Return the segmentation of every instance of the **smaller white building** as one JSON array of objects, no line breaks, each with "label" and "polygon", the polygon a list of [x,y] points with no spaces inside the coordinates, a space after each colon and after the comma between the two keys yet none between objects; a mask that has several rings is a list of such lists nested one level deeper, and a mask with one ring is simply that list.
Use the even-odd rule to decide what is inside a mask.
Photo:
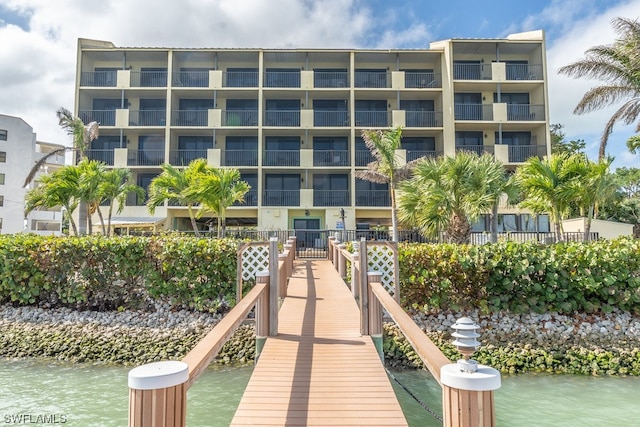
[{"label": "smaller white building", "polygon": [[[634,225],[612,221],[593,219],[591,223],[590,231],[593,233],[598,233],[598,238],[611,239],[623,236],[632,236]],[[585,232],[587,218],[580,217],[562,221],[564,232]]]},{"label": "smaller white building", "polygon": [[[24,181],[35,162],[44,155],[65,146],[61,145],[37,141],[33,128],[21,118],[0,114],[0,234],[11,234],[23,232],[33,232],[38,234],[55,235],[61,234],[62,226],[62,213],[60,207],[49,210],[41,210],[32,212],[25,219],[25,195],[29,188],[37,184],[38,176],[27,188],[23,187]],[[65,156],[52,156],[39,173],[47,173],[65,165]]]}]

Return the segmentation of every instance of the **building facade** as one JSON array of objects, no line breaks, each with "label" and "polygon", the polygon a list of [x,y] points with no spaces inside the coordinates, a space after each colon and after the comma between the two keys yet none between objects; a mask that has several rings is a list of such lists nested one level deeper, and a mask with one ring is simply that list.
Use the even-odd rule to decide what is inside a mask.
[{"label": "building facade", "polygon": [[[227,223],[232,227],[252,226],[261,229],[336,229],[343,224],[349,229],[390,225],[390,200],[388,187],[355,178],[355,172],[373,160],[360,135],[363,129],[403,128],[402,148],[398,154],[405,162],[427,156],[453,155],[460,150],[491,153],[512,170],[530,156],[546,156],[550,151],[545,43],[542,31],[514,34],[502,39],[455,39],[432,43],[427,50],[274,49],[199,49],[118,47],[109,42],[81,39],[78,43],[75,113],[86,122],[99,121],[101,137],[92,143],[87,155],[115,167],[129,167],[139,185],[146,188],[165,162],[180,168],[196,158],[206,158],[211,166],[237,168],[251,187],[244,204],[229,209]],[[121,220],[157,225],[159,215],[165,228],[189,230],[188,215],[185,207],[167,205],[155,211],[156,218],[150,218],[144,200],[131,197],[121,215]],[[534,227],[530,216],[504,212],[515,217],[515,225],[523,230]],[[201,219],[203,230],[208,219]]]},{"label": "building facade", "polygon": [[[33,211],[25,218],[25,195],[29,188],[23,187],[24,181],[35,162],[45,154],[64,146],[60,145],[37,141],[32,127],[20,118],[0,114],[0,234],[11,234],[23,232],[30,232],[47,235],[60,235],[62,230],[62,216],[60,208]],[[47,162],[30,186],[36,185],[39,174],[49,172],[65,165],[65,156],[53,156]]]}]

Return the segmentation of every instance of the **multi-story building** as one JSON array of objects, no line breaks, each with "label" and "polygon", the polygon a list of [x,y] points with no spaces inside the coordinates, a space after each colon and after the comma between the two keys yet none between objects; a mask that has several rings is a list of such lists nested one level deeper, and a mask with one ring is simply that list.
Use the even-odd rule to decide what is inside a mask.
[{"label": "multi-story building", "polygon": [[[130,168],[140,186],[145,187],[159,173],[162,162],[182,167],[196,158],[207,158],[210,165],[237,168],[251,187],[244,204],[230,208],[227,223],[264,229],[336,229],[343,209],[346,227],[390,225],[390,200],[388,187],[355,178],[355,171],[366,167],[372,158],[360,135],[363,129],[403,128],[402,148],[398,153],[406,162],[425,156],[455,155],[457,150],[492,153],[511,170],[530,156],[546,156],[550,150],[545,44],[542,30],[511,35],[503,39],[455,39],[432,43],[428,49],[367,50],[355,49],[206,49],[118,47],[109,42],[79,39],[75,112],[82,120],[100,122],[100,138],[93,142],[87,155],[113,166]],[[186,208],[167,204],[155,213],[165,219],[163,227],[189,230]],[[146,216],[150,225],[157,223],[159,218],[150,218],[143,199],[130,198],[121,216],[140,225]],[[505,228],[534,229],[531,216],[507,212],[501,221]]]},{"label": "multi-story building", "polygon": [[[25,195],[28,189],[23,186],[27,175],[37,160],[46,154],[65,146],[37,141],[33,128],[20,118],[0,114],[0,234],[10,234],[24,232],[30,232],[40,234],[57,235],[62,233],[62,216],[60,208],[33,211],[25,217]],[[42,173],[50,172],[65,165],[65,156],[51,156],[30,186],[37,185],[38,176]]]}]

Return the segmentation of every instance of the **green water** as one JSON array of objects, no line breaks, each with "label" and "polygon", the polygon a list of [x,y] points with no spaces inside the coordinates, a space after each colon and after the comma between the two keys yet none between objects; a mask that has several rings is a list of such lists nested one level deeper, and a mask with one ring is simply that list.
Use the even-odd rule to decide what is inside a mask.
[{"label": "green water", "polygon": [[[128,402],[127,374],[130,368],[49,363],[31,360],[0,360],[0,425],[18,424],[20,415],[32,418],[22,418],[22,424],[37,425],[38,416],[57,416],[56,421],[64,419],[67,426],[126,426]],[[573,376],[521,375],[503,377],[503,387],[494,393],[498,426],[615,426],[640,426],[640,378],[598,378]],[[252,371],[251,367],[209,369],[189,391],[187,425],[191,427],[202,426],[228,426]],[[405,371],[392,374],[436,413],[441,414],[441,390],[425,371]],[[441,426],[439,422],[396,384],[396,390],[410,425],[416,427]]]}]

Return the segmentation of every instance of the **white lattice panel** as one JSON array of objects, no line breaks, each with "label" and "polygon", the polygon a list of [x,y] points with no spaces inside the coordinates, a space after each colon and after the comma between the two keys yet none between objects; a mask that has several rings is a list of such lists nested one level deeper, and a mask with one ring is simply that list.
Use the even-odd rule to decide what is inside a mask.
[{"label": "white lattice panel", "polygon": [[376,245],[371,243],[367,243],[367,251],[368,271],[377,271],[381,273],[381,280],[384,287],[391,295],[396,295],[395,288],[395,261],[393,248],[386,245]]},{"label": "white lattice panel", "polygon": [[242,281],[247,280],[254,279],[257,272],[269,270],[269,244],[263,245],[251,245],[246,247],[241,253],[242,267]]}]

